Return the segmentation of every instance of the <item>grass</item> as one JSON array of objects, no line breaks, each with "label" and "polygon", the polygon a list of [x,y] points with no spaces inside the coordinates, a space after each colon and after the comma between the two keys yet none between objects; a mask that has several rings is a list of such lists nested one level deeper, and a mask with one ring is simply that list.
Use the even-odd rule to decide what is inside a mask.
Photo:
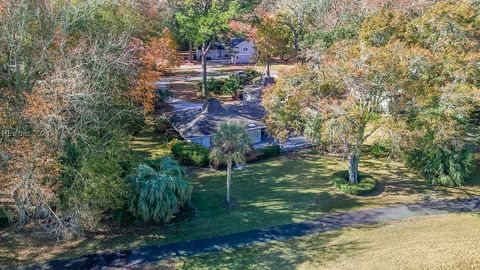
[{"label": "grass", "polygon": [[293,269],[444,269],[480,269],[480,250],[477,245],[480,241],[480,216],[472,214],[448,214],[449,215],[419,217],[372,226],[356,228],[351,228],[306,236],[286,241],[263,244],[221,253],[205,255],[184,259],[175,263],[170,262],[170,269]]},{"label": "grass", "polygon": [[139,159],[153,159],[160,158],[167,155],[171,154],[169,150],[166,145],[167,142],[161,141],[156,138],[154,128],[155,130],[154,117],[152,116],[147,116],[145,122],[145,127],[132,139],[131,144],[132,149],[137,155]]},{"label": "grass", "polygon": [[346,168],[346,163],[333,157],[308,154],[304,156],[292,155],[256,164],[250,165],[246,170],[233,172],[232,196],[238,203],[238,208],[228,209],[222,206],[225,194],[225,172],[206,170],[195,170],[190,172],[189,180],[195,185],[192,201],[197,208],[198,214],[192,219],[176,225],[167,227],[142,227],[126,231],[105,230],[94,234],[88,234],[82,238],[57,244],[53,240],[49,242],[41,237],[37,237],[27,230],[17,231],[12,229],[4,230],[0,235],[2,242],[0,249],[0,265],[19,265],[59,258],[74,257],[89,253],[110,251],[171,242],[222,235],[259,228],[311,219],[333,211],[347,211],[362,208],[379,207],[395,203],[410,202],[426,198],[439,198],[472,195],[480,195],[480,188],[476,186],[468,186],[461,188],[448,188],[431,186],[420,180],[413,174],[409,173],[402,165],[395,163],[388,164],[378,160],[364,160],[361,164],[362,170],[381,180],[383,192],[376,197],[356,197],[343,194],[333,187],[329,178],[333,171]]},{"label": "grass", "polygon": [[[99,232],[86,234],[83,238],[57,243],[53,238],[49,240],[37,232],[28,228],[17,230],[10,228],[0,231],[0,266],[15,266],[39,262],[59,258],[70,258],[97,252],[105,252],[156,244],[160,244],[229,234],[259,228],[307,220],[336,211],[350,211],[355,209],[386,206],[390,204],[412,202],[423,199],[428,199],[480,195],[480,165],[470,178],[469,184],[461,188],[438,187],[429,185],[399,163],[375,159],[365,155],[360,164],[360,169],[379,180],[377,196],[360,197],[345,195],[332,186],[330,177],[333,172],[347,168],[346,162],[335,157],[318,155],[313,152],[302,154],[292,154],[275,159],[249,165],[247,169],[233,172],[232,195],[238,206],[232,209],[224,207],[226,172],[207,169],[189,169],[189,179],[194,187],[192,202],[197,209],[197,216],[178,224],[166,227],[152,226],[134,227],[129,229],[119,228],[100,228]],[[170,154],[164,143],[154,138],[153,119],[148,118],[146,129],[140,132],[132,142],[132,146],[140,158],[156,158]]]}]

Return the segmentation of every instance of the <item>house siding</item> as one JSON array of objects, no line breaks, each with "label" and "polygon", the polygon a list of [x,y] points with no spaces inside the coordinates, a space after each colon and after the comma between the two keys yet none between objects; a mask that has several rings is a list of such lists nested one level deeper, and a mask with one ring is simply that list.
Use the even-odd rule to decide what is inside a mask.
[{"label": "house siding", "polygon": [[200,144],[207,148],[210,148],[211,144],[211,136],[202,136],[204,137],[199,137],[189,138],[188,140],[192,142]]},{"label": "house siding", "polygon": [[253,43],[247,41],[243,41],[234,48],[233,47],[232,63],[235,64],[247,64],[252,63],[254,62],[255,50]]},{"label": "house siding", "polygon": [[254,143],[252,144],[258,143],[262,141],[261,130],[261,128],[257,128],[259,129],[251,129],[247,131],[252,143]]}]

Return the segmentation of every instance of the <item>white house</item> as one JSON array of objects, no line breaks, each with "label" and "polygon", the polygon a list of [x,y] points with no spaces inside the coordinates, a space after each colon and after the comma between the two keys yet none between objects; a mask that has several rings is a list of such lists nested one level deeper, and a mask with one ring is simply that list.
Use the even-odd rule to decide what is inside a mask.
[{"label": "white house", "polygon": [[[249,64],[255,62],[255,58],[256,52],[254,44],[242,38],[233,38],[229,44],[225,44],[217,42],[212,45],[206,56],[207,60],[229,60],[233,64]],[[200,61],[201,55],[201,48],[197,46],[196,51],[196,59]]]},{"label": "white house", "polygon": [[232,50],[231,57],[231,63],[234,64],[247,64],[254,63],[255,61],[256,52],[254,44],[244,39],[234,39],[231,43]]}]

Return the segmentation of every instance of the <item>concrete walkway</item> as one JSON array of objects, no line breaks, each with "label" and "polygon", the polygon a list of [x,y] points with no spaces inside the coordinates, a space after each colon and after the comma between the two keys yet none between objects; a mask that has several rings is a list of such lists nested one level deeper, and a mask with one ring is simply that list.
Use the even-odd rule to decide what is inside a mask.
[{"label": "concrete walkway", "polygon": [[54,260],[42,265],[27,267],[22,269],[104,269],[110,267],[133,268],[167,259],[199,255],[212,252],[220,252],[224,250],[229,250],[259,243],[265,243],[273,241],[285,240],[314,233],[319,233],[340,228],[371,224],[419,216],[464,212],[480,212],[480,196],[462,199],[431,201],[426,201],[408,205],[395,205],[381,208],[377,208],[331,214],[314,220],[237,233],[235,234],[162,245],[149,246],[136,249],[121,251],[114,253],[96,254],[86,255],[72,260]]}]

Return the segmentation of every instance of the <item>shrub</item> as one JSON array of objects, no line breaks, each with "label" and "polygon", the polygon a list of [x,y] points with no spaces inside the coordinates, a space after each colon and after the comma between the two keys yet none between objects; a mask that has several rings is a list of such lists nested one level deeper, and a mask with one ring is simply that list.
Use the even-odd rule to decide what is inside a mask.
[{"label": "shrub", "polygon": [[373,156],[378,158],[391,156],[390,155],[392,151],[392,148],[390,143],[385,141],[376,141],[372,144],[371,148],[371,152]]},{"label": "shrub", "polygon": [[203,146],[199,144],[190,142],[181,142],[176,144],[172,148],[172,154],[175,159],[179,160],[182,164],[186,165],[190,165],[202,167],[207,166],[209,162],[209,150]]},{"label": "shrub", "polygon": [[14,214],[12,210],[8,208],[0,206],[0,228],[4,227],[8,225],[13,222],[14,216]]},{"label": "shrub", "polygon": [[125,126],[125,130],[127,133],[135,135],[138,134],[145,125],[145,113],[144,111],[134,107],[128,107],[128,113],[120,115],[119,122],[123,124]]},{"label": "shrub", "polygon": [[167,143],[167,148],[171,151],[173,147],[177,144],[181,142],[182,141],[176,138],[175,138],[171,140]]},{"label": "shrub", "polygon": [[179,164],[168,156],[158,160],[152,160],[139,164],[134,174],[129,177],[133,190],[129,200],[129,209],[135,216],[140,218],[144,221],[153,221],[157,223],[167,223],[190,201],[192,188],[190,184],[184,179],[185,171]]},{"label": "shrub", "polygon": [[281,152],[281,150],[280,145],[270,145],[272,146],[267,146],[259,150],[263,155],[263,159],[267,159],[279,156]]},{"label": "shrub", "polygon": [[262,74],[256,70],[252,68],[248,68],[246,69],[245,70],[245,71],[247,75],[247,79],[250,81],[251,81],[255,78],[260,76]]},{"label": "shrub", "polygon": [[464,179],[473,169],[475,160],[473,154],[464,147],[461,149],[457,149],[454,142],[445,142],[440,144],[433,142],[433,135],[427,135],[419,140],[419,141],[413,149],[406,151],[406,164],[417,171],[431,183],[434,184],[460,186],[464,183]]},{"label": "shrub", "polygon": [[331,180],[334,186],[339,189],[346,194],[359,196],[366,195],[370,193],[375,189],[376,185],[376,180],[372,176],[361,173],[360,172],[359,183],[350,183],[348,179],[349,179],[349,171],[339,171],[332,174]]},{"label": "shrub", "polygon": [[230,75],[228,79],[226,79],[222,87],[221,88],[222,93],[225,94],[229,94],[233,96],[235,96],[237,95],[237,91],[240,89],[241,85],[241,81],[237,76],[231,75]]}]

